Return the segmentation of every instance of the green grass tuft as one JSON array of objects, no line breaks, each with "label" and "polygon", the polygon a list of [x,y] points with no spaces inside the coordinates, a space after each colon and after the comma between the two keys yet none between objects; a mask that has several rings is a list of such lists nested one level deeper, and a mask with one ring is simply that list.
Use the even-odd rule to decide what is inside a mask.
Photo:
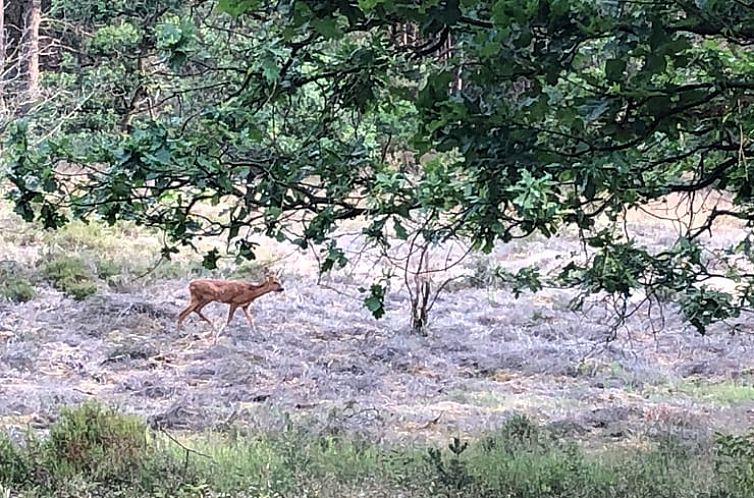
[{"label": "green grass tuft", "polygon": [[36,291],[29,281],[24,279],[15,278],[4,280],[0,285],[0,297],[16,303],[21,303],[29,301],[36,297]]},{"label": "green grass tuft", "polygon": [[36,297],[36,292],[30,280],[26,275],[26,273],[20,265],[13,261],[4,261],[0,263],[0,297],[14,302],[19,303],[30,301]]},{"label": "green grass tuft", "polygon": [[18,484],[22,484],[29,478],[29,465],[25,454],[23,450],[13,442],[7,434],[0,432],[0,484],[7,485]]},{"label": "green grass tuft", "polygon": [[82,473],[95,481],[128,479],[138,474],[147,459],[147,429],[145,423],[136,417],[120,413],[92,402],[87,402],[75,408],[62,409],[59,421],[51,427],[46,446],[49,466],[55,476],[65,478]]},{"label": "green grass tuft", "polygon": [[67,295],[77,300],[82,300],[96,293],[98,289],[97,279],[86,263],[83,258],[77,256],[61,255],[54,255],[47,259],[42,261],[40,270],[44,278],[48,280],[55,288],[63,292]]}]

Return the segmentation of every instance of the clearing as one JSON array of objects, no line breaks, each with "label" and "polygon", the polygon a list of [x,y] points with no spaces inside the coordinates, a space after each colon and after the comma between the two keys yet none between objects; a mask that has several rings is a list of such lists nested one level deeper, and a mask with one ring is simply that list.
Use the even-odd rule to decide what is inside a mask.
[{"label": "clearing", "polygon": [[[258,331],[251,331],[240,313],[217,344],[196,337],[210,330],[192,314],[183,333],[176,331],[174,317],[187,300],[186,286],[196,262],[147,281],[135,279],[105,288],[83,301],[74,301],[45,283],[36,282],[37,297],[25,303],[0,302],[0,425],[20,429],[28,426],[43,429],[54,420],[60,406],[95,398],[147,416],[151,424],[177,430],[221,429],[231,424],[272,429],[286,423],[287,417],[300,418],[321,431],[358,433],[375,440],[422,440],[474,434],[493,429],[515,414],[525,414],[579,440],[600,444],[611,441],[633,444],[669,430],[697,438],[719,429],[738,430],[754,423],[754,372],[751,358],[752,336],[745,331],[733,335],[723,325],[704,338],[682,324],[669,305],[662,313],[636,313],[610,342],[609,312],[602,304],[578,313],[568,310],[572,292],[549,291],[516,299],[503,289],[460,286],[442,294],[433,311],[429,337],[410,332],[407,292],[395,286],[387,297],[387,315],[377,322],[362,305],[359,289],[374,262],[362,261],[363,273],[336,273],[318,285],[313,259],[279,244],[266,244],[267,251],[284,259],[275,265],[286,269],[284,294],[264,296],[252,305]],[[77,226],[58,234],[42,234],[21,226],[7,211],[0,219],[1,245],[7,258],[30,270],[51,251],[107,259],[117,266],[138,256],[144,261],[152,240],[100,228]],[[579,248],[574,239],[564,237],[508,244],[489,256],[470,256],[462,270],[473,275],[496,263],[512,268],[536,261],[551,264],[558,255]],[[658,243],[672,236],[665,224],[642,221],[643,236]],[[218,324],[223,322],[227,307],[212,303],[206,311]]]}]

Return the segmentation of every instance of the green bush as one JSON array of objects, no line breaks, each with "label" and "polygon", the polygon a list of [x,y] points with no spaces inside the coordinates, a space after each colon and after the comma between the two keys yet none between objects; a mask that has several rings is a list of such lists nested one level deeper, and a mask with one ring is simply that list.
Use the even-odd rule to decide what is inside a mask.
[{"label": "green bush", "polygon": [[14,443],[6,433],[0,431],[0,484],[7,485],[25,483],[29,475],[29,468],[27,460],[21,448]]},{"label": "green bush", "polygon": [[92,273],[83,259],[77,256],[55,255],[42,262],[41,269],[42,275],[57,289],[63,292],[67,295],[77,300],[82,300],[96,293],[98,289],[96,278]]},{"label": "green bush", "polygon": [[103,280],[107,281],[122,274],[122,269],[119,264],[112,260],[106,259],[98,259],[96,262],[96,272],[98,277]]},{"label": "green bush", "polygon": [[17,303],[21,303],[29,301],[36,297],[36,291],[29,281],[18,278],[20,279],[5,279],[0,285],[0,297],[4,298]]},{"label": "green bush", "polygon": [[747,434],[739,435],[717,434],[715,442],[716,446],[716,459],[715,463],[717,471],[722,477],[730,482],[734,489],[743,495],[754,490],[754,430],[750,430]]},{"label": "green bush", "polygon": [[66,294],[76,300],[83,300],[97,292],[98,286],[94,281],[81,281],[79,282],[70,282],[65,285],[63,289]]},{"label": "green bush", "polygon": [[51,427],[46,447],[51,470],[58,476],[67,476],[83,473],[96,481],[105,480],[126,480],[138,474],[143,468],[147,458],[147,428],[144,422],[137,417],[120,413],[93,402],[88,402],[73,408],[66,408],[61,411],[60,419]]},{"label": "green bush", "polygon": [[22,267],[14,261],[4,261],[0,263],[0,297],[4,298],[17,303],[30,301],[36,296],[36,292],[30,281],[26,276]]}]

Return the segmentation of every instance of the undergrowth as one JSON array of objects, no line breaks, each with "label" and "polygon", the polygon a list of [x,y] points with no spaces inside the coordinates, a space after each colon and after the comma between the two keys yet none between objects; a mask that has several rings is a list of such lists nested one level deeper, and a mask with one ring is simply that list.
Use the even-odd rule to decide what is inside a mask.
[{"label": "undergrowth", "polygon": [[719,435],[715,447],[682,453],[662,446],[641,450],[604,450],[598,454],[587,452],[574,443],[561,441],[525,417],[514,417],[498,431],[476,440],[453,439],[446,445],[389,447],[359,439],[321,435],[292,425],[277,433],[246,433],[238,429],[217,433],[179,435],[149,430],[142,420],[91,402],[63,411],[44,439],[30,435],[18,443],[0,431],[0,491],[12,496],[279,496],[385,496],[448,497],[627,498],[653,496],[686,498],[703,497],[751,496],[753,491],[751,436]]},{"label": "undergrowth", "polygon": [[73,256],[61,254],[56,254],[44,259],[40,263],[40,270],[43,277],[54,287],[69,296],[78,300],[82,300],[96,293],[98,289],[97,278],[89,267],[84,259],[78,256]]},{"label": "undergrowth", "polygon": [[29,277],[21,266],[13,261],[8,260],[4,261],[0,261],[0,298],[10,300],[11,302],[20,303],[29,301],[36,296],[36,292]]}]

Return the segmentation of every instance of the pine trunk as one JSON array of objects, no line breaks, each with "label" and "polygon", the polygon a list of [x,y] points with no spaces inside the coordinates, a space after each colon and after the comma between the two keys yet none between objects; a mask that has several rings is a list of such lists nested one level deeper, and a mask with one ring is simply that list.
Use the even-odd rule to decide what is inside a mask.
[{"label": "pine trunk", "polygon": [[27,61],[27,86],[28,98],[35,101],[39,94],[39,80],[40,76],[39,65],[39,37],[41,21],[41,0],[29,0],[28,23],[28,38],[26,59]]}]

